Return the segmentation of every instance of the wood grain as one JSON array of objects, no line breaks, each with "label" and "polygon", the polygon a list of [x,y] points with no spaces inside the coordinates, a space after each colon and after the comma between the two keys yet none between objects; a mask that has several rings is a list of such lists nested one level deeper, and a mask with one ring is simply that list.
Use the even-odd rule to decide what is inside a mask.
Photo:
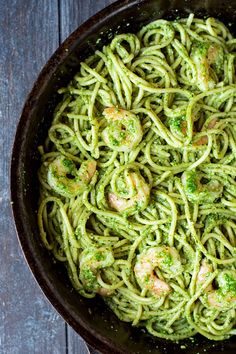
[{"label": "wood grain", "polygon": [[8,1],[0,0],[0,78],[1,82],[0,89],[0,118],[1,122],[0,137],[1,154],[0,159],[0,205],[1,209],[0,216],[0,257],[1,261],[0,278],[0,354],[40,354],[45,353],[62,354],[66,353],[65,324],[47,301],[36,284],[25,262],[16,237],[11,214],[9,195],[9,179],[8,175],[10,159],[11,147],[16,126],[25,98],[40,70],[47,60],[57,47],[59,42],[58,19],[58,0],[36,0]]}]

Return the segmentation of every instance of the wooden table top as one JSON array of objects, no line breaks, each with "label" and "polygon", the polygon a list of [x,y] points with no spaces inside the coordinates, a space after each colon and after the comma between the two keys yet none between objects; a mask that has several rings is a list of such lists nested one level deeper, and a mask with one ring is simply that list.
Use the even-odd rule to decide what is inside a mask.
[{"label": "wooden table top", "polygon": [[72,330],[57,313],[44,296],[29,270],[22,253],[17,239],[11,212],[9,189],[9,172],[11,149],[18,120],[27,94],[31,88],[41,69],[62,41],[75,29],[88,18],[104,7],[115,1],[109,0],[14,0],[10,1],[0,0],[0,122],[0,145],[1,149],[0,162],[0,261],[0,354],[84,354],[81,337]]}]

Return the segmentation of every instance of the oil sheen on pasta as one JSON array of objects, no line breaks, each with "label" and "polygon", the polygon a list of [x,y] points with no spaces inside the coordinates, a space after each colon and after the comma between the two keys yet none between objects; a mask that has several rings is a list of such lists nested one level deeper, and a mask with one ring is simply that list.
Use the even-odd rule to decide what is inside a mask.
[{"label": "oil sheen on pasta", "polygon": [[120,34],[115,36],[111,43],[82,62],[78,72],[68,86],[59,90],[63,97],[57,108],[44,146],[39,147],[42,160],[39,176],[41,189],[38,216],[39,229],[44,246],[51,251],[56,259],[65,263],[73,286],[83,296],[91,298],[98,294],[104,297],[105,302],[121,320],[143,327],[154,336],[172,340],[180,340],[200,333],[211,340],[223,340],[235,334],[236,280],[236,88],[235,68],[236,41],[225,25],[213,18],[202,20],[191,15],[187,18],[174,21],[158,20],[145,26],[136,34]]}]

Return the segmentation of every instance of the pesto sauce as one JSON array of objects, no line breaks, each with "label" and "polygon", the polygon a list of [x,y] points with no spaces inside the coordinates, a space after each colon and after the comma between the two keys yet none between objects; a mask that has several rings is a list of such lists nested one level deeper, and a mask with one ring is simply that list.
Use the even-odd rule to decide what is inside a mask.
[{"label": "pesto sauce", "polygon": [[226,292],[230,292],[236,295],[236,278],[233,277],[226,273],[225,275],[224,273],[225,286],[226,284],[225,289]]},{"label": "pesto sauce", "polygon": [[188,193],[195,193],[197,190],[197,176],[195,171],[192,171],[188,172],[188,174],[186,182],[186,188]]},{"label": "pesto sauce", "polygon": [[170,119],[170,126],[172,126],[176,131],[181,132],[182,132],[183,125],[182,127],[183,120],[184,121],[186,121],[186,117],[184,114],[183,116],[175,117]]}]

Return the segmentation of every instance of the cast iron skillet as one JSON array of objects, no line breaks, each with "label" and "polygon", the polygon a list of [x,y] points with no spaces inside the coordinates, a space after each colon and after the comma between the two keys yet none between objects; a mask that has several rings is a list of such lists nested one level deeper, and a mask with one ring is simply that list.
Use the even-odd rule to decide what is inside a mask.
[{"label": "cast iron skillet", "polygon": [[91,345],[103,353],[138,353],[142,354],[153,353],[189,353],[193,354],[202,353],[236,353],[236,343],[235,339],[222,342],[211,342],[199,336],[193,342],[190,340],[182,341],[178,344],[154,338],[141,329],[135,328],[119,320],[115,316],[104,304],[100,298],[86,299],[80,296],[73,290],[64,267],[60,264],[55,264],[52,258],[40,243],[36,217],[38,194],[37,172],[39,165],[39,155],[36,147],[43,142],[51,122],[53,110],[58,100],[57,89],[68,83],[77,70],[79,62],[95,50],[108,42],[111,34],[131,31],[135,32],[144,24],[158,18],[173,19],[179,16],[185,16],[192,12],[201,17],[206,15],[216,17],[224,21],[227,26],[228,22],[232,24],[236,21],[236,0],[230,0],[189,0],[122,0],[109,6],[94,16],[77,29],[59,48],[44,67],[27,99],[18,125],[12,154],[11,177],[11,189],[15,222],[20,242],[27,261],[34,275],[45,294],[56,309],[69,324]]}]

